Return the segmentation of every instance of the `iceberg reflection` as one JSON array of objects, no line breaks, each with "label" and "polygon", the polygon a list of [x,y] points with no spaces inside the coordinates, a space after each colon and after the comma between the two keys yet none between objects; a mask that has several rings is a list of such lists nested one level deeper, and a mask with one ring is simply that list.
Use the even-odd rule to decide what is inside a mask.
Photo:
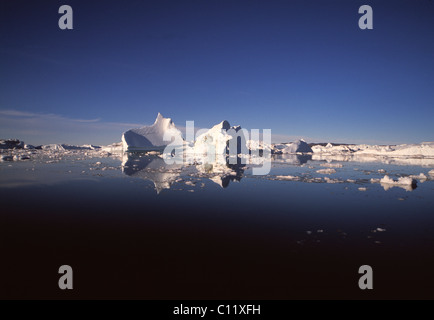
[{"label": "iceberg reflection", "polygon": [[227,164],[227,157],[217,158],[212,163],[204,161],[194,161],[194,163],[185,165],[179,164],[167,164],[160,156],[155,154],[135,153],[126,153],[123,155],[122,168],[122,172],[126,175],[152,181],[158,194],[165,189],[170,189],[173,183],[181,181],[181,174],[187,175],[192,174],[199,177],[209,179],[223,188],[227,188],[230,182],[239,182],[244,174],[245,165],[241,164]]},{"label": "iceberg reflection", "polygon": [[180,175],[182,166],[177,164],[167,165],[163,159],[156,155],[146,155],[139,153],[129,153],[124,155],[122,163],[122,172],[128,176],[137,177],[147,180],[151,180],[154,184],[157,194],[161,192],[164,189],[170,189],[171,186]]}]

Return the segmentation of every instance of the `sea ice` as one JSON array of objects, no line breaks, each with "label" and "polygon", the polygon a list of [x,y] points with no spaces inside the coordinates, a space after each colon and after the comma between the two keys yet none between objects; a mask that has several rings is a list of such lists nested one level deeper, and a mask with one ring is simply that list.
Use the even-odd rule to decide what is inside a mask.
[{"label": "sea ice", "polygon": [[286,175],[279,175],[275,177],[277,178],[275,179],[280,180],[288,180],[290,181],[299,180],[299,177],[288,175],[284,176]]},{"label": "sea ice", "polygon": [[343,166],[342,164],[338,163],[324,163],[320,164],[320,166],[330,168],[342,168]]},{"label": "sea ice", "polygon": [[291,143],[285,144],[275,144],[274,147],[274,153],[290,154],[301,153],[311,153],[313,152],[311,148],[305,141],[301,139]]},{"label": "sea ice", "polygon": [[417,181],[410,177],[401,177],[396,180],[391,179],[390,177],[386,175],[379,181],[382,186],[386,191],[391,188],[395,187],[399,187],[404,189],[407,191],[411,191],[417,187]]},{"label": "sea ice", "polygon": [[324,174],[332,174],[337,172],[335,171],[337,170],[333,169],[329,168],[331,169],[321,169],[316,171],[317,173]]}]

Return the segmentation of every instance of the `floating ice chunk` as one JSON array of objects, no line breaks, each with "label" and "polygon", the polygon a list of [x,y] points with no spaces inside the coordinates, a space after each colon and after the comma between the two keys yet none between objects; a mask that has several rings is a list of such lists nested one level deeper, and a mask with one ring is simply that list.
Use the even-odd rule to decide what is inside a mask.
[{"label": "floating ice chunk", "polygon": [[422,173],[418,174],[420,175],[411,175],[408,177],[419,180],[421,182],[423,182],[427,180],[428,179],[426,175]]},{"label": "floating ice chunk", "polygon": [[102,148],[99,150],[103,152],[116,153],[122,153],[123,149],[123,145],[122,142],[116,142],[118,143],[113,143],[109,145],[100,147]]},{"label": "floating ice chunk", "polygon": [[432,177],[434,177],[434,168],[433,170],[431,170],[427,173]]},{"label": "floating ice chunk", "polygon": [[47,145],[42,145],[41,148],[42,150],[59,151],[65,151],[64,147],[62,145],[58,144],[49,144]]},{"label": "floating ice chunk", "polygon": [[335,171],[337,170],[333,169],[329,168],[331,169],[321,169],[316,171],[317,173],[324,174],[332,174],[337,172]]},{"label": "floating ice chunk", "polygon": [[391,188],[394,187],[399,187],[404,189],[407,191],[411,191],[417,187],[417,181],[410,177],[401,177],[396,181],[392,179],[388,176],[386,174],[380,181],[380,183],[386,191]]},{"label": "floating ice chunk", "polygon": [[166,146],[172,142],[164,140],[164,136],[171,137],[177,141],[183,141],[182,135],[181,131],[177,129],[170,118],[165,118],[159,113],[153,125],[127,130],[122,136],[122,140],[123,150],[130,151],[163,150],[165,146]]},{"label": "floating ice chunk", "polygon": [[361,191],[365,191],[368,189],[365,187],[359,187],[358,190]]},{"label": "floating ice chunk", "polygon": [[326,177],[324,177],[324,181],[327,183],[341,183],[342,181],[337,179],[333,179]]},{"label": "floating ice chunk", "polygon": [[147,155],[160,155],[160,152],[156,151],[150,151],[145,154]]},{"label": "floating ice chunk", "polygon": [[280,180],[288,180],[290,181],[299,180],[299,177],[288,175],[280,175],[275,177],[277,178],[275,179]]},{"label": "floating ice chunk", "polygon": [[268,144],[261,140],[262,141],[254,140],[248,140],[246,143],[247,148],[251,150],[262,150],[266,151],[270,153],[274,152],[274,150],[273,146]]},{"label": "floating ice chunk", "polygon": [[416,184],[416,182],[413,178],[409,177],[401,177],[396,181],[390,178],[389,176],[385,175],[380,181],[380,183],[390,184],[401,185],[411,185]]},{"label": "floating ice chunk", "polygon": [[99,150],[101,147],[93,145],[88,145],[90,144],[80,146],[74,145],[62,144],[61,146],[66,150]]},{"label": "floating ice chunk", "polygon": [[1,161],[11,161],[15,160],[13,158],[13,156],[5,155],[3,156],[1,156]]},{"label": "floating ice chunk", "polygon": [[338,163],[323,163],[319,165],[323,167],[334,168],[342,168],[343,166],[342,164]]},{"label": "floating ice chunk", "polygon": [[434,142],[425,142],[418,144],[385,145],[333,145],[329,143],[325,146],[319,145],[314,145],[312,149],[314,153],[332,154],[349,154],[359,156],[380,156],[404,158],[412,157],[413,158],[422,158],[426,157],[430,158],[434,158]]},{"label": "floating ice chunk", "polygon": [[275,151],[281,151],[279,152],[285,154],[304,153],[312,153],[313,151],[311,148],[304,140],[301,139],[294,142],[287,144],[280,144],[274,145],[274,148],[278,150]]}]

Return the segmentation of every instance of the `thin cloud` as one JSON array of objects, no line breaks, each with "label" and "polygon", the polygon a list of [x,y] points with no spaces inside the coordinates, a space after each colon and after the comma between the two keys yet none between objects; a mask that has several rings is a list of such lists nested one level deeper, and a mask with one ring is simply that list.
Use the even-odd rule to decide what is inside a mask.
[{"label": "thin cloud", "polygon": [[139,127],[144,124],[121,122],[107,122],[100,119],[84,119],[68,117],[61,115],[50,113],[34,113],[25,111],[9,109],[2,109],[0,112],[0,138],[17,138],[32,144],[59,143],[82,144],[90,143],[97,144],[107,144],[120,141],[122,132],[134,127]]}]

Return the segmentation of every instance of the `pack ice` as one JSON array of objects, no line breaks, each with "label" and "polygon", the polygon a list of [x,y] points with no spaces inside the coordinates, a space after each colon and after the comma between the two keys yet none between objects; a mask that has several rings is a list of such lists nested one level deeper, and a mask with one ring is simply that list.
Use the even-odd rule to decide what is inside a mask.
[{"label": "pack ice", "polygon": [[302,139],[301,139],[294,142],[286,144],[275,144],[274,147],[273,153],[277,154],[282,153],[280,154],[285,154],[306,153],[312,153],[313,151],[309,145]]}]

